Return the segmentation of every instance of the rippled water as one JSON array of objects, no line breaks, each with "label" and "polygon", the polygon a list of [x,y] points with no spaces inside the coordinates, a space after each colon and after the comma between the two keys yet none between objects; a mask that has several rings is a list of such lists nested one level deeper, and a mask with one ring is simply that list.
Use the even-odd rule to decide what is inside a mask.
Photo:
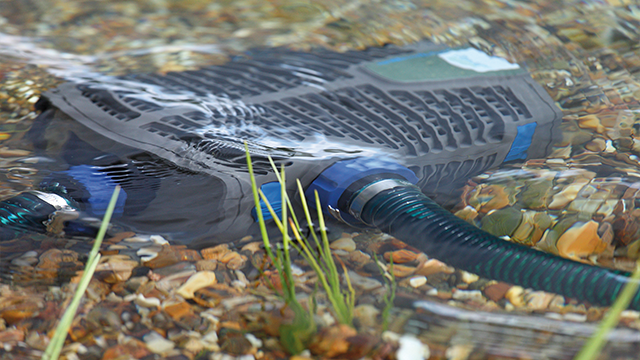
[{"label": "rippled water", "polygon": [[[475,179],[457,208],[476,202],[483,186],[514,191],[509,205],[519,209],[550,213],[557,221],[579,214],[575,221],[587,219],[613,224],[609,253],[592,253],[602,265],[628,269],[638,255],[635,184],[640,175],[640,102],[640,54],[637,45],[640,38],[640,8],[622,0],[600,1],[542,1],[535,3],[515,1],[328,1],[315,3],[291,1],[225,1],[213,3],[202,1],[121,1],[112,2],[78,1],[0,0],[0,185],[0,194],[5,197],[36,186],[43,176],[38,172],[53,158],[35,155],[28,141],[22,139],[37,115],[33,107],[40,93],[67,81],[93,81],[138,90],[163,103],[191,100],[186,96],[166,95],[163,90],[120,81],[115,76],[136,73],[182,71],[220,63],[253,47],[289,46],[298,49],[323,46],[342,51],[389,43],[406,44],[423,38],[452,46],[470,44],[484,51],[522,64],[555,100],[565,114],[560,139],[548,161],[531,162],[514,171],[512,166]],[[498,346],[504,338],[515,337],[496,324],[491,324],[497,336],[488,335],[475,345],[484,349],[480,356],[540,357],[565,358],[572,353],[554,349],[564,346],[576,348],[573,337],[586,335],[545,328],[525,328],[521,334],[550,334],[546,355],[537,354],[534,346],[526,342]],[[476,332],[487,330],[481,318],[433,311],[419,320],[443,331],[427,333],[433,343],[468,345]],[[536,206],[530,199],[544,193],[549,199],[576,180],[587,179],[588,187],[558,209]],[[47,236],[35,234],[22,242],[1,245],[3,262],[7,264],[30,247],[36,248]],[[194,103],[193,107],[234,111],[240,106],[227,99],[210,98]],[[628,352],[639,343],[634,332],[625,334],[612,351]],[[522,191],[536,175],[550,182],[532,195]],[[601,203],[621,198],[626,210],[608,211]],[[64,246],[85,253],[86,245],[81,238],[68,240]],[[11,267],[2,265],[3,279],[14,279]],[[214,129],[231,133],[238,129]],[[544,243],[548,251],[556,245]],[[70,274],[78,269],[70,265]]]}]

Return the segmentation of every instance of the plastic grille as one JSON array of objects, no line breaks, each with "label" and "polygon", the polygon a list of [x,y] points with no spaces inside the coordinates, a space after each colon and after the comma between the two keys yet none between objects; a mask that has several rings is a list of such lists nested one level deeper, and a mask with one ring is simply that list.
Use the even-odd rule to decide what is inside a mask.
[{"label": "plastic grille", "polygon": [[408,154],[415,155],[433,151],[437,152],[446,148],[451,150],[489,142],[498,142],[502,140],[506,121],[517,123],[531,115],[508,88],[498,87],[472,88],[429,91],[414,91],[394,90],[387,92],[370,85],[343,88],[330,93],[312,94],[265,103],[267,114],[261,118],[260,126],[265,125],[267,130],[285,127],[293,127],[298,129],[299,138],[316,133],[342,138],[348,138],[373,145],[380,145],[395,149],[404,149]]},{"label": "plastic grille", "polygon": [[165,75],[153,74],[140,74],[125,76],[124,79],[139,81],[162,86],[174,92],[192,92],[198,95],[210,94],[237,99],[244,97],[276,92],[299,86],[305,83],[315,83],[320,84],[343,78],[352,78],[352,75],[342,69],[354,64],[403,53],[408,51],[392,46],[380,48],[372,48],[364,51],[340,53],[331,52],[326,50],[317,50],[309,53],[285,51],[281,49],[258,50],[250,53],[250,58],[240,57],[226,64],[207,67],[196,71],[170,72]]},{"label": "plastic grille", "polygon": [[129,121],[140,116],[140,113],[133,110],[116,100],[109,91],[102,89],[94,89],[84,85],[78,85],[78,89],[81,91],[82,95],[88,98],[99,108],[120,121]]}]

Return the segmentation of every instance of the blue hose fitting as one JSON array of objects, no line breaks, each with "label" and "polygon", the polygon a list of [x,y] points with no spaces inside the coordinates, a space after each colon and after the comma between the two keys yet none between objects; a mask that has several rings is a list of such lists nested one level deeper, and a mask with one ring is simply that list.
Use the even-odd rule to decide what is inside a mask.
[{"label": "blue hose fitting", "polygon": [[[323,212],[327,213],[339,220],[352,225],[362,225],[361,221],[349,213],[348,209],[341,209],[339,205],[339,201],[347,189],[355,183],[366,178],[378,175],[391,177],[408,181],[412,184],[416,184],[418,179],[414,172],[407,168],[395,162],[373,158],[360,157],[346,160],[338,161],[323,171],[306,189],[305,194],[308,203],[315,208],[315,192],[317,190]],[[362,186],[363,188],[371,183],[367,183]]]}]

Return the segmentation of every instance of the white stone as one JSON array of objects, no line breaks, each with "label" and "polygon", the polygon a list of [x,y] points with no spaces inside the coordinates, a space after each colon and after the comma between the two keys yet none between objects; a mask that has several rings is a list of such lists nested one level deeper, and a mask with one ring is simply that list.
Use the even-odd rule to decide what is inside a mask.
[{"label": "white stone", "polygon": [[410,286],[417,288],[427,283],[427,278],[424,276],[415,276],[411,278],[410,277],[409,282]]},{"label": "white stone", "polygon": [[481,291],[479,290],[458,290],[454,292],[453,291],[452,297],[456,300],[470,300],[478,302],[485,302],[485,300]]},{"label": "white stone", "polygon": [[424,344],[413,335],[407,334],[400,337],[398,341],[400,346],[396,354],[397,360],[422,360],[426,359],[430,357],[430,351],[427,345]]},{"label": "white stone", "polygon": [[252,334],[248,333],[246,335],[245,333],[245,338],[251,343],[253,347],[257,348],[261,348],[263,346],[263,342]]},{"label": "white stone", "polygon": [[162,354],[174,349],[175,343],[166,339],[156,332],[154,330],[143,337],[145,342],[148,350],[156,354]]},{"label": "white stone", "polygon": [[150,308],[156,308],[160,306],[161,304],[160,300],[158,298],[152,297],[147,298],[143,295],[142,294],[138,294],[138,295],[134,301],[135,304],[139,306]]}]

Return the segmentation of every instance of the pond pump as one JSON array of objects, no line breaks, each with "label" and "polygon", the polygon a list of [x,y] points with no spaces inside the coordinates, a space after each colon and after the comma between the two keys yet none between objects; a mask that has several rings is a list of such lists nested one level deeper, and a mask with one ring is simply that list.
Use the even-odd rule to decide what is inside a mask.
[{"label": "pond pump", "polygon": [[[42,113],[29,135],[37,149],[58,160],[43,164],[41,189],[2,202],[5,238],[27,229],[51,230],[59,212],[64,220],[73,218],[73,211],[100,217],[114,186],[119,183],[124,191],[117,206],[118,222],[135,230],[166,234],[173,241],[196,247],[238,239],[257,227],[249,176],[246,165],[244,144],[247,140],[259,186],[277,210],[281,191],[267,157],[284,167],[288,178],[299,178],[311,203],[317,190],[324,212],[351,226],[377,228],[453,266],[490,278],[565,295],[601,305],[610,304],[627,280],[623,274],[567,260],[497,238],[452,215],[440,206],[456,198],[456,191],[471,177],[507,162],[545,157],[552,149],[562,114],[548,95],[520,66],[471,48],[453,49],[425,42],[403,47],[390,46],[340,53],[323,50],[298,52],[282,49],[255,49],[226,63],[197,70],[159,74],[135,74],[116,78],[74,80],[44,94],[36,106]],[[63,220],[67,234],[82,230],[81,223]],[[640,308],[640,299],[637,295],[631,307]],[[295,197],[295,183],[287,189]]]}]

